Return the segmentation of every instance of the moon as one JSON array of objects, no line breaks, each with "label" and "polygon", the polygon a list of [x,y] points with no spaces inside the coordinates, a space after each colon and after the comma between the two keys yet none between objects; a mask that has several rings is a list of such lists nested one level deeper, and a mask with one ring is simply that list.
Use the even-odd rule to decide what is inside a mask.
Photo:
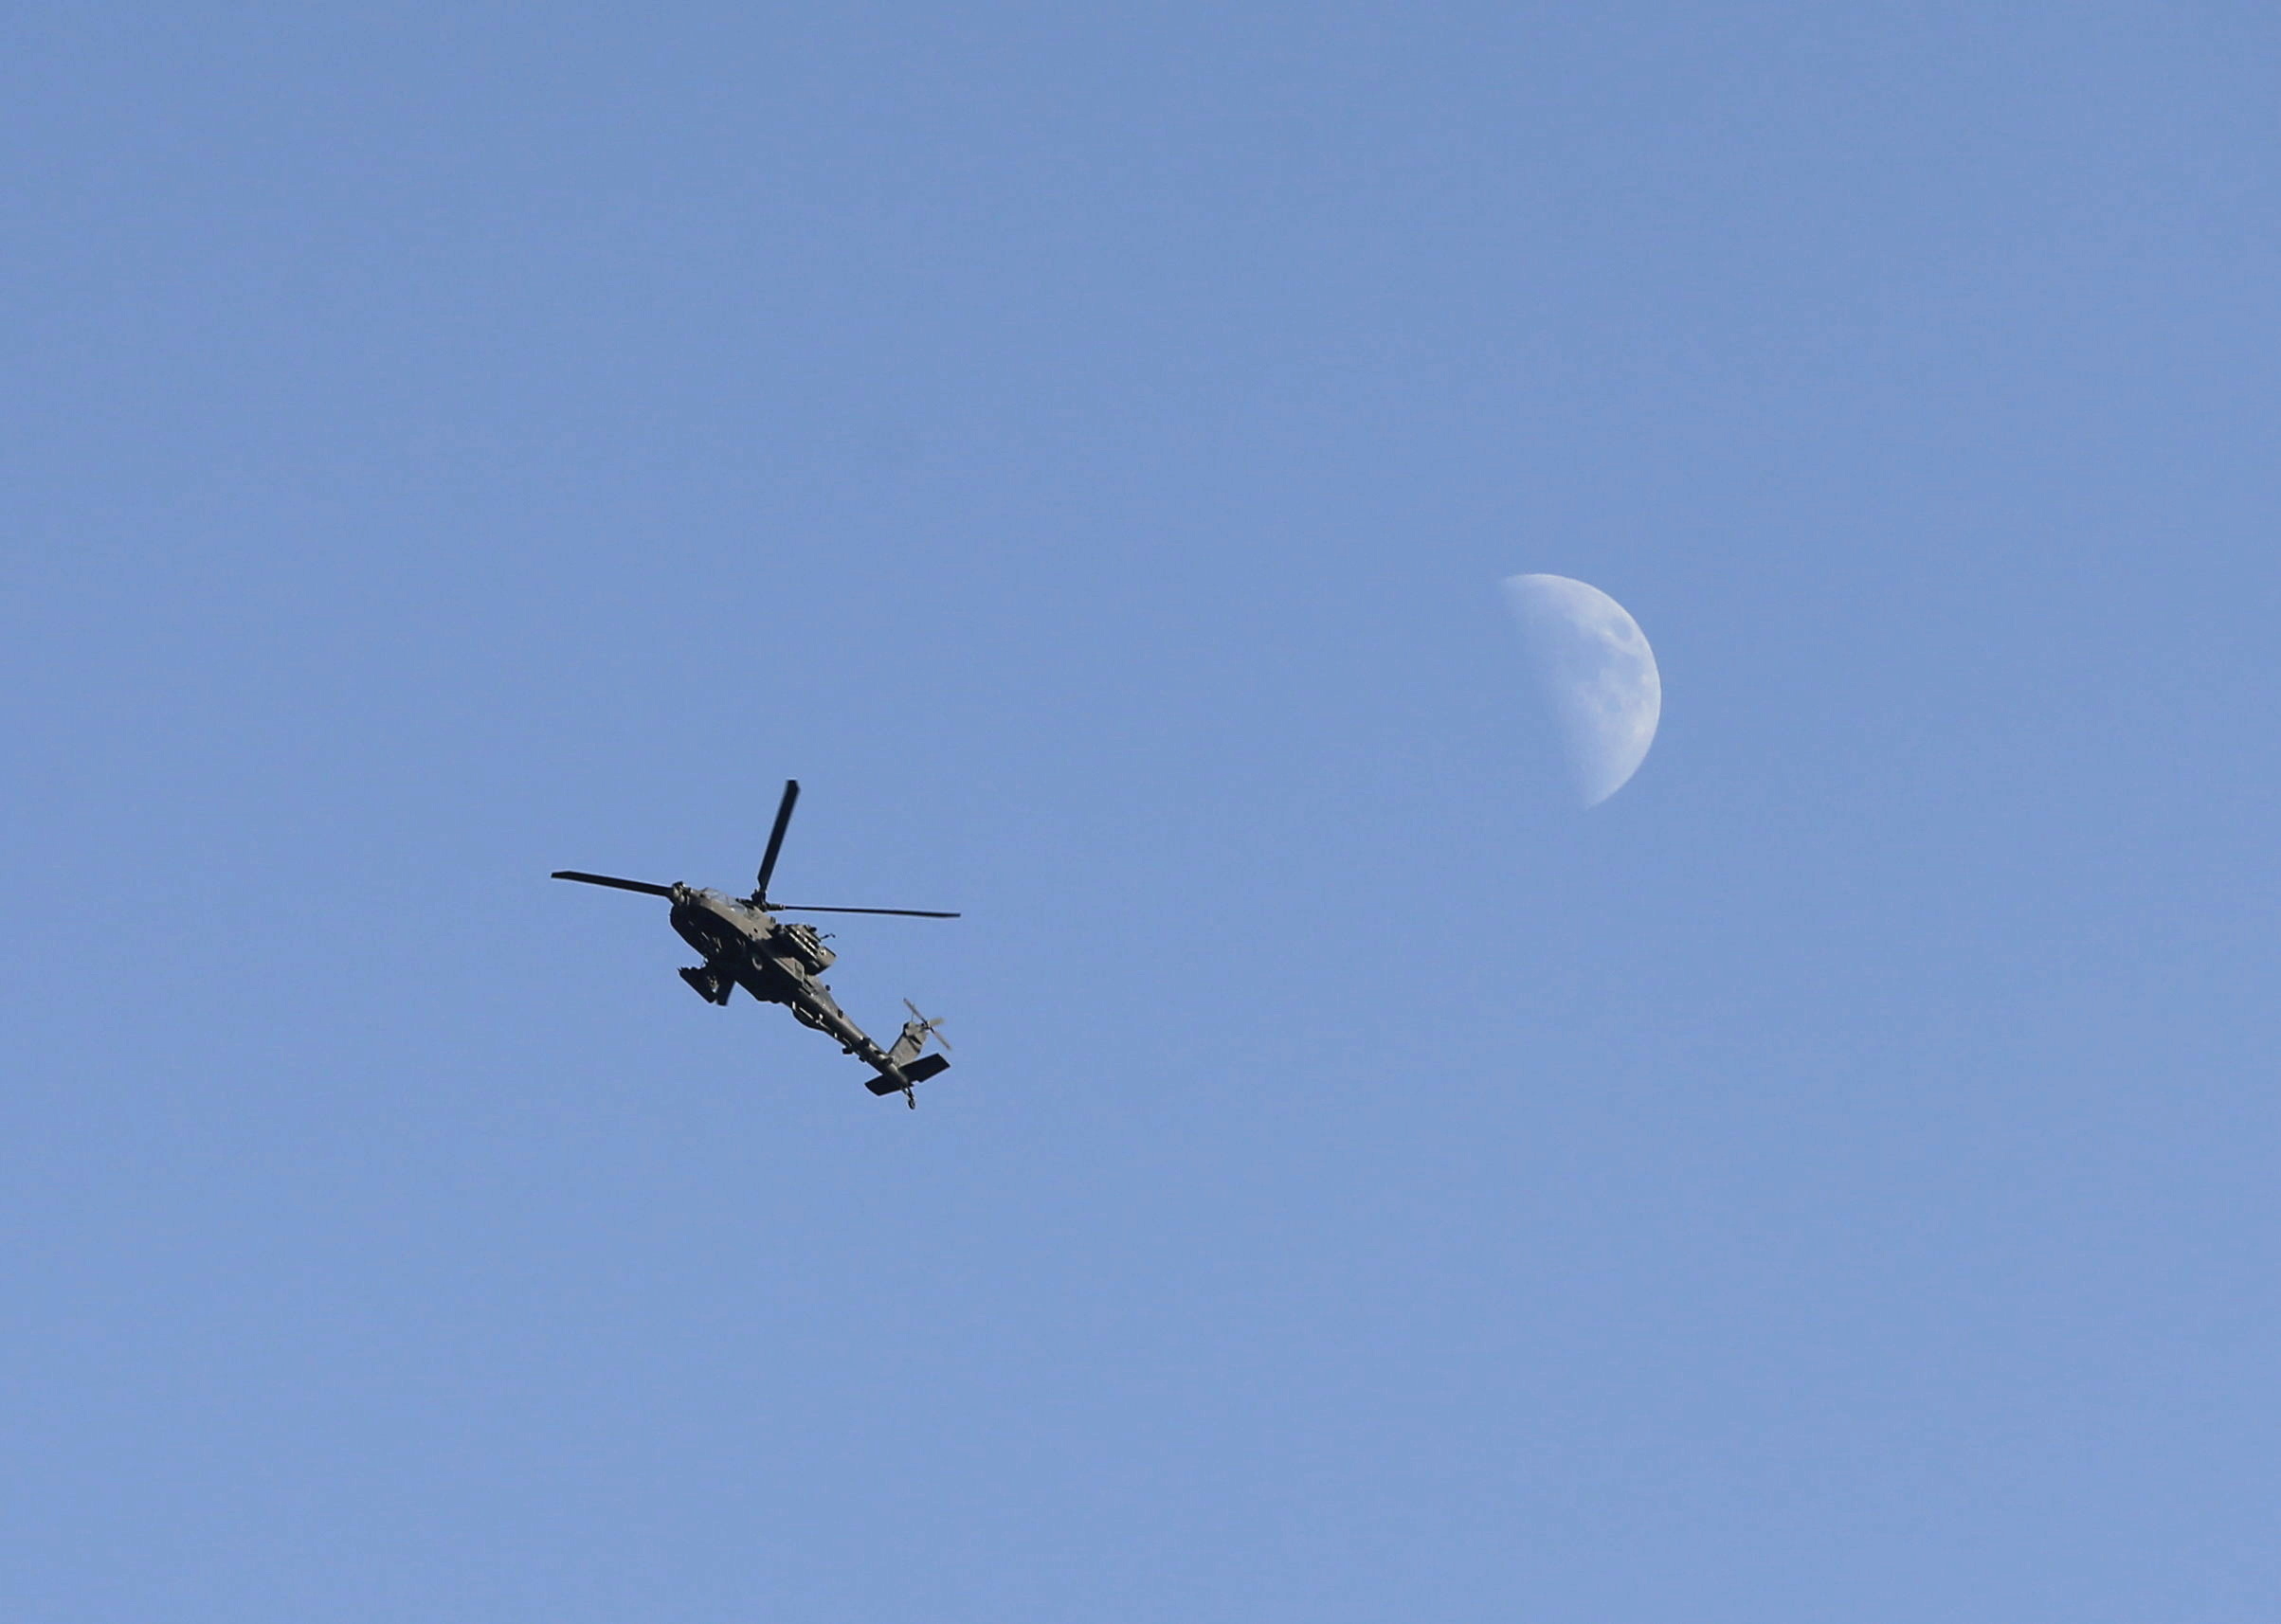
[{"label": "moon", "polygon": [[1586,583],[1559,575],[1531,573],[1507,577],[1502,584],[1521,632],[1542,695],[1553,715],[1574,788],[1585,808],[1605,801],[1632,777],[1649,750],[1659,722],[1661,684],[1652,649],[1635,619],[1610,596]]}]

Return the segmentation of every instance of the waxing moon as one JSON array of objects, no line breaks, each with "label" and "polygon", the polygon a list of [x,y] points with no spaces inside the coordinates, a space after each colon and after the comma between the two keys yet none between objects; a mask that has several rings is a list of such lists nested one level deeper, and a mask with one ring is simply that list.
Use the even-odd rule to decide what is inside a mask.
[{"label": "waxing moon", "polygon": [[1660,714],[1660,678],[1653,652],[1635,619],[1610,596],[1584,582],[1551,574],[1533,573],[1510,576],[1503,584],[1544,698],[1551,710],[1575,789],[1584,806],[1598,805],[1624,785],[1638,767],[1654,739]]}]

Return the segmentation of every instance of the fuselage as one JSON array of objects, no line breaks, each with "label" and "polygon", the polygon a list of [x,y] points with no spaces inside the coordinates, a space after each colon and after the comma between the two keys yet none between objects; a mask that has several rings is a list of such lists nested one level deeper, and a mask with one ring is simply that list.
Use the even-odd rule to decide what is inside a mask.
[{"label": "fuselage", "polygon": [[678,934],[704,956],[708,963],[728,971],[756,998],[766,1001],[786,1001],[806,980],[805,968],[787,952],[772,951],[779,927],[774,917],[743,900],[708,889],[678,888],[669,917]]},{"label": "fuselage", "polygon": [[808,927],[785,923],[749,901],[709,889],[676,887],[670,918],[677,934],[704,956],[707,965],[730,976],[756,1001],[787,1004],[803,1023],[832,1035],[846,1050],[877,1067],[890,1068],[886,1056],[841,1009],[818,973],[833,957]]}]

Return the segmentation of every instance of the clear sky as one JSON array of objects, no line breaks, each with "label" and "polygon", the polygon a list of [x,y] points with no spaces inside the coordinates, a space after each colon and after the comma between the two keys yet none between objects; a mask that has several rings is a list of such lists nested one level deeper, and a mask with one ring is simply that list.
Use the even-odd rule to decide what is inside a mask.
[{"label": "clear sky", "polygon": [[[0,22],[0,829],[9,867],[0,942],[0,1615],[41,1624],[120,1620],[1726,1621],[2265,1624],[2281,1614],[2275,818],[2281,732],[2281,10],[2233,3],[623,7],[28,4]],[[839,997],[877,1033],[914,997],[958,1045],[913,1114],[781,1011],[694,998],[659,903],[547,881],[555,867],[749,885],[780,785],[805,784],[777,890],[813,901],[965,910],[961,921],[841,920]],[[1662,667],[1662,733],[1634,782],[1589,814],[1548,786],[1498,581],[1530,570],[1589,580],[1638,617]]]}]

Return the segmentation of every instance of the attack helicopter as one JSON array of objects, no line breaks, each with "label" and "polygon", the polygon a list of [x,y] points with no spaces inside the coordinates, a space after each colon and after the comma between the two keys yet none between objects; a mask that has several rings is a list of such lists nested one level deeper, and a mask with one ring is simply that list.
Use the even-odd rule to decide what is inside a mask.
[{"label": "attack helicopter", "polygon": [[836,1038],[844,1053],[862,1058],[878,1074],[866,1085],[876,1096],[902,1092],[910,1108],[915,1109],[915,1085],[941,1074],[950,1063],[943,1053],[921,1054],[929,1039],[947,1052],[938,1025],[905,999],[911,1016],[895,1043],[883,1050],[842,1012],[819,976],[837,960],[822,934],[806,923],[774,918],[782,912],[821,912],[956,919],[958,912],[779,904],[767,895],[801,785],[787,780],[751,896],[742,898],[677,882],[668,886],[576,871],[555,871],[551,877],[663,897],[671,901],[670,923],[680,937],[703,956],[700,965],[679,969],[680,978],[709,1002],[726,1006],[739,985],[757,1001],[785,1004],[800,1023]]}]

